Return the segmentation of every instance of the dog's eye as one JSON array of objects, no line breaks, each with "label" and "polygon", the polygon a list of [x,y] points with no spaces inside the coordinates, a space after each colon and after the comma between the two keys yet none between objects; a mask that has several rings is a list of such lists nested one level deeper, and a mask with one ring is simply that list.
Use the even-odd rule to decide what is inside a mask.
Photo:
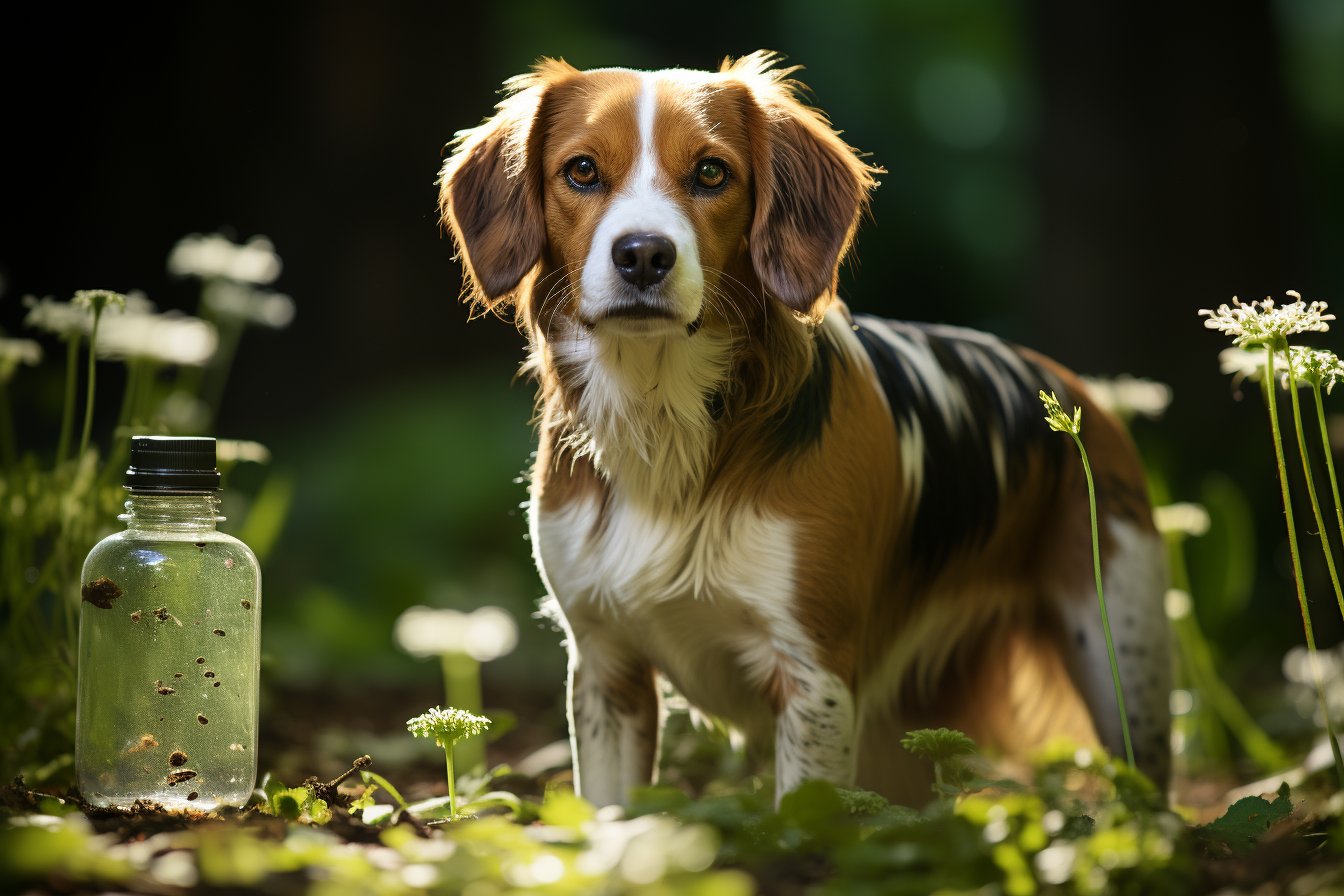
[{"label": "dog's eye", "polygon": [[715,191],[721,189],[728,181],[728,170],[726,164],[721,160],[714,158],[707,158],[698,163],[695,176],[696,186],[704,190]]},{"label": "dog's eye", "polygon": [[600,183],[598,170],[594,160],[586,156],[580,156],[570,161],[565,168],[565,175],[572,186],[582,189],[594,187]]}]

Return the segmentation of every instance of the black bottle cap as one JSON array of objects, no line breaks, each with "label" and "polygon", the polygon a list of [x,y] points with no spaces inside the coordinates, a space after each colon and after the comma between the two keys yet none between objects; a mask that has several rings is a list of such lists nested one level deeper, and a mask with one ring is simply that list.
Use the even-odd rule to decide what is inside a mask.
[{"label": "black bottle cap", "polygon": [[130,465],[126,472],[125,487],[135,492],[151,492],[174,493],[211,491],[220,488],[220,475],[216,468],[216,439],[204,437],[132,436]]}]

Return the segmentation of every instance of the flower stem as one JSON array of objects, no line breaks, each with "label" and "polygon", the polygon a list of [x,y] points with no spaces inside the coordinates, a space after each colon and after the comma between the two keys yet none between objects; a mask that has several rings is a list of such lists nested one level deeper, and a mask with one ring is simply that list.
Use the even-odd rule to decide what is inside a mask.
[{"label": "flower stem", "polygon": [[1344,616],[1344,591],[1342,591],[1330,541],[1314,483],[1314,478],[1306,446],[1295,373],[1290,365],[1288,372],[1289,387],[1296,437],[1314,519],[1333,588],[1342,616]]},{"label": "flower stem", "polygon": [[453,757],[453,745],[449,742],[444,745],[446,761],[446,771],[449,794],[450,818],[455,820],[457,816],[456,805],[456,796],[455,775]]},{"label": "flower stem", "polygon": [[86,407],[78,457],[82,457],[88,448],[91,438],[95,398],[96,370],[96,343],[98,327],[102,309],[101,305],[96,304],[93,308],[93,319],[88,352]]},{"label": "flower stem", "polygon": [[[1342,543],[1344,543],[1344,507],[1341,503],[1341,498],[1333,460],[1333,455],[1323,407],[1320,384],[1313,383],[1313,392],[1318,425],[1332,493],[1338,528]],[[1340,609],[1344,613],[1344,605]]]},{"label": "flower stem", "polygon": [[1274,360],[1275,348],[1271,345],[1266,350],[1266,367],[1262,383],[1270,420],[1293,569],[1298,600],[1304,627],[1305,638],[1316,686],[1317,694],[1331,746],[1337,776],[1341,787],[1344,787],[1344,758],[1341,754],[1325,695],[1319,666],[1312,622],[1305,592],[1305,586],[1297,540],[1285,459],[1274,392],[1275,371]]},{"label": "flower stem", "polygon": [[1100,559],[1099,533],[1094,482],[1086,450],[1078,434],[1070,432],[1079,450],[1088,489],[1095,581],[1102,622],[1120,719],[1127,761],[1131,769],[1136,767],[1123,692],[1103,588]]},{"label": "flower stem", "polygon": [[77,333],[72,333],[67,341],[67,365],[65,379],[65,387],[60,434],[56,458],[56,466],[58,469],[64,461],[68,450],[73,428],[74,406],[76,401],[79,337]]},{"label": "flower stem", "polygon": [[[477,715],[482,714],[482,696],[480,676],[480,663],[468,654],[460,652],[449,652],[441,656],[447,704]],[[484,769],[486,760],[483,734],[463,737],[451,748],[463,762],[465,773],[472,774]]]}]

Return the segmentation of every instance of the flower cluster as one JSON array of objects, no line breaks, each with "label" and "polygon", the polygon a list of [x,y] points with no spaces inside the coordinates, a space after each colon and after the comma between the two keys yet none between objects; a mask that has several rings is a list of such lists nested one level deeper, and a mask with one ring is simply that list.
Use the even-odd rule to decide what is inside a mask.
[{"label": "flower cluster", "polygon": [[1285,348],[1287,336],[1308,332],[1325,332],[1329,330],[1328,321],[1335,320],[1335,315],[1326,313],[1327,303],[1316,301],[1307,304],[1296,291],[1289,290],[1287,295],[1297,300],[1277,307],[1272,297],[1244,304],[1234,297],[1231,306],[1223,304],[1215,310],[1203,309],[1197,313],[1206,317],[1205,326],[1233,337],[1234,344],[1241,346],[1264,346],[1276,350]]},{"label": "flower cluster", "polygon": [[1081,406],[1075,406],[1072,419],[1064,412],[1059,401],[1054,392],[1048,394],[1042,389],[1038,394],[1046,410],[1046,422],[1053,431],[1065,433],[1076,436],[1081,432]]},{"label": "flower cluster", "polygon": [[426,712],[407,721],[407,728],[414,737],[432,737],[440,747],[447,749],[460,740],[483,733],[490,725],[489,719],[469,712],[451,707],[446,709],[435,706]]},{"label": "flower cluster", "polygon": [[1328,395],[1339,380],[1344,379],[1344,364],[1333,352],[1297,346],[1291,346],[1288,355],[1291,369],[1298,380],[1314,387],[1323,387]]}]

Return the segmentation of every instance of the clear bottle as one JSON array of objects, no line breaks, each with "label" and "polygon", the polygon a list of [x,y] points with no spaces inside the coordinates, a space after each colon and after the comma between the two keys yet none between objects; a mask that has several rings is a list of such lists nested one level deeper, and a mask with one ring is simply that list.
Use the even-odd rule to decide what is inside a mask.
[{"label": "clear bottle", "polygon": [[137,436],[132,439],[124,531],[109,536],[93,548],[83,566],[77,678],[76,768],[80,792],[90,804],[124,806],[146,799],[170,808],[210,809],[222,805],[243,806],[255,785],[256,771],[261,600],[259,564],[251,550],[239,540],[218,530],[219,483],[214,439]]}]

